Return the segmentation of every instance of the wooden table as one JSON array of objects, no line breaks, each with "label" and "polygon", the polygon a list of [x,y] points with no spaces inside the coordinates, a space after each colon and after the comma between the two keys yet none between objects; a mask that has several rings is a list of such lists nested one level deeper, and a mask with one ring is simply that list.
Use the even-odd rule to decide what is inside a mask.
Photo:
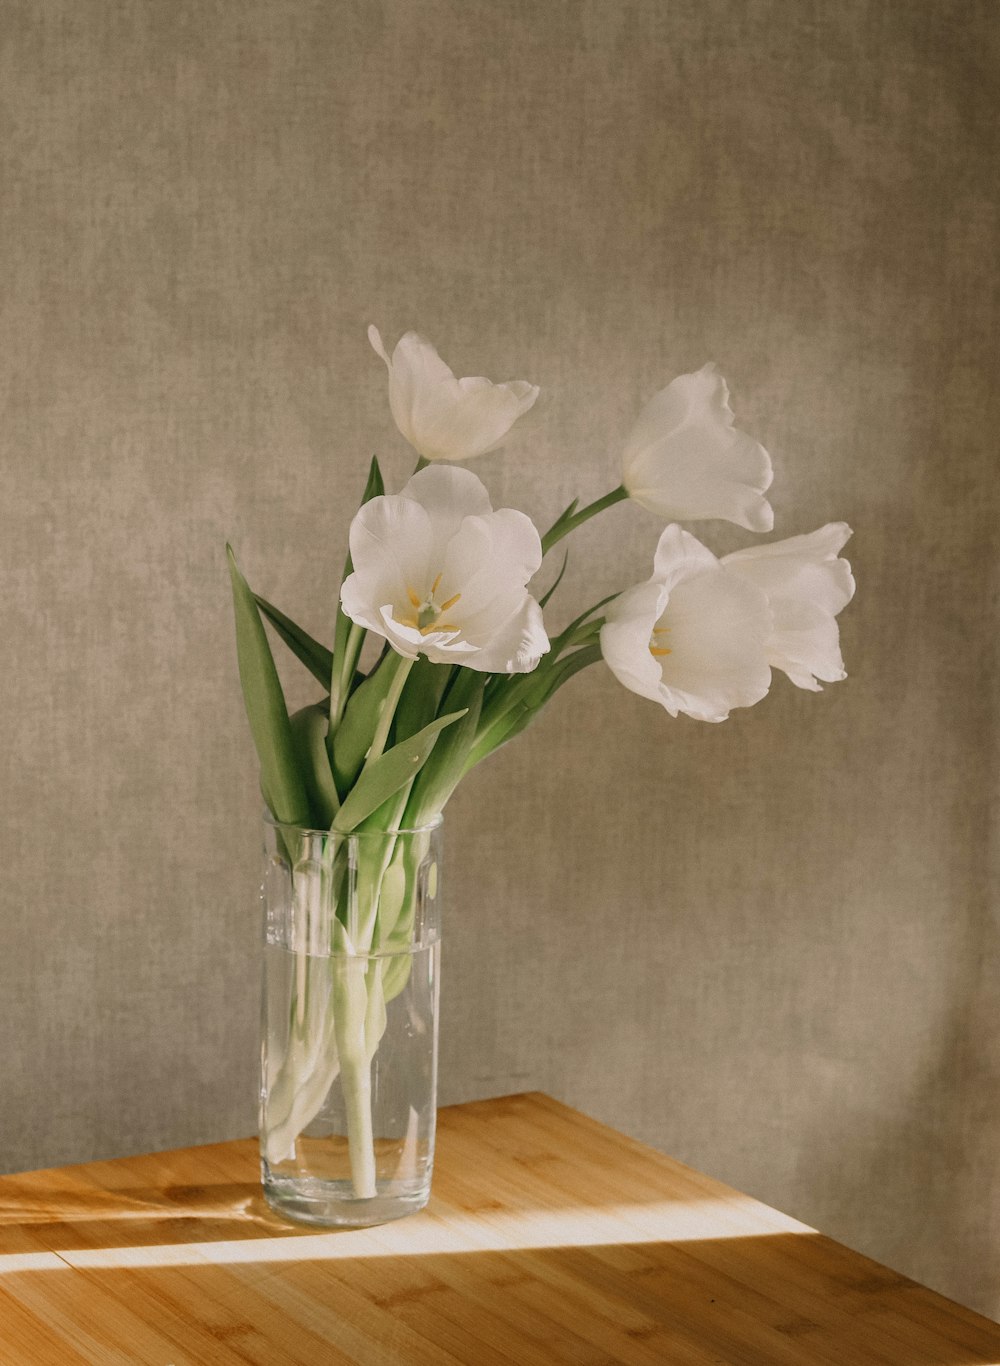
[{"label": "wooden table", "polygon": [[373,1230],[321,1233],[283,1223],[265,1205],[259,1193],[256,1142],[249,1140],[0,1178],[0,1361],[5,1366],[194,1366],[200,1364],[419,1366],[617,1362],[675,1366],[969,1366],[1000,1363],[1000,1326],[825,1238],[801,1224],[545,1097],[533,1093],[442,1110],[434,1193],[427,1211]]}]

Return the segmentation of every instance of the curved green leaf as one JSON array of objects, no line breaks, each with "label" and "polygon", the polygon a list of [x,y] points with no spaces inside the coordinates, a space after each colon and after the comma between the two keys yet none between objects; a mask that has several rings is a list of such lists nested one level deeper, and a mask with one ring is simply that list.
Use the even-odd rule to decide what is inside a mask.
[{"label": "curved green leaf", "polygon": [[465,714],[460,722],[449,729],[446,735],[442,736],[417,779],[407,808],[406,821],[415,825],[422,825],[442,810],[464,773],[466,760],[476,737],[480,716],[486,675],[473,670],[459,668],[454,681],[445,698],[445,705],[452,708],[465,707]]},{"label": "curved green leaf", "polygon": [[329,687],[333,658],[332,652],[313,638],[293,621],[259,595],[254,595],[257,606],[271,624],[288,647],[322,685],[325,690]]},{"label": "curved green leaf", "polygon": [[392,664],[399,656],[387,656],[351,694],[342,718],[333,736],[331,760],[336,783],[340,791],[346,794],[358,776],[371,743],[381,711],[394,675]]},{"label": "curved green leaf", "polygon": [[333,830],[342,833],[349,833],[384,802],[412,779],[420,770],[432,751],[441,730],[457,721],[466,714],[464,709],[433,721],[415,735],[388,750],[363,771],[343,803],[333,823]]},{"label": "curved green leaf", "polygon": [[568,548],[564,555],[562,565],[555,580],[549,588],[542,596],[539,600],[539,607],[544,608],[558,588],[566,571],[568,563]]},{"label": "curved green leaf", "polygon": [[454,667],[450,665],[435,663],[422,654],[413,665],[405,684],[394,718],[394,734],[400,741],[416,733],[435,716],[445,690],[452,678]]},{"label": "curved green leaf", "polygon": [[577,650],[555,661],[544,670],[540,669],[524,678],[532,680],[532,687],[519,694],[517,701],[489,724],[481,726],[479,733],[467,754],[462,771],[462,776],[488,755],[525,729],[557,690],[580,670],[601,659],[601,649],[597,643]]},{"label": "curved green leaf", "polygon": [[[334,649],[331,658],[331,666],[326,679],[322,680],[333,698],[331,713],[331,734],[335,729],[343,711],[349,681],[355,672],[366,634],[365,630],[351,622],[340,605],[338,596],[336,615]],[[373,455],[366,484],[361,501],[361,506],[384,493],[384,483],[377,458]],[[353,563],[349,551],[345,561],[343,580],[353,572]]]},{"label": "curved green leaf", "polygon": [[294,744],[286,705],[273,659],[254,596],[238,567],[231,547],[227,545],[234,604],[239,672],[248,719],[261,768],[261,782],[270,799],[272,812],[278,821],[291,824],[305,824],[309,817],[309,803],[296,763]]},{"label": "curved green leaf", "polygon": [[300,768],[318,828],[329,828],[339,807],[339,799],[333,779],[326,747],[326,736],[328,721],[328,701],[304,707],[290,718],[290,724],[298,755]]}]

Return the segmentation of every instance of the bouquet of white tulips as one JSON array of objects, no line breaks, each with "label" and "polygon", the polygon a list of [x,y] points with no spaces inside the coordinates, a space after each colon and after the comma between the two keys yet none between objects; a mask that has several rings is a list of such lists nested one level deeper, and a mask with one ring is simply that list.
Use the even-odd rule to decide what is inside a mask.
[{"label": "bouquet of white tulips", "polygon": [[[418,456],[415,472],[397,493],[386,493],[378,461],[373,459],[361,506],[353,520],[331,647],[319,643],[269,602],[252,594],[230,551],[240,674],[267,806],[278,825],[331,832],[331,840],[361,831],[385,834],[350,917],[334,910],[326,952],[350,959],[402,941],[412,926],[413,875],[392,832],[425,828],[438,816],[464,774],[524,729],[573,674],[603,659],[624,686],[677,714],[715,723],[766,696],[775,667],[804,689],[845,677],[835,618],[855,591],[850,566],[839,554],[851,531],[844,523],[719,557],[677,523],[722,518],[755,533],[771,531],[771,460],[761,445],[734,426],[726,382],[711,364],[675,379],[648,401],[623,444],[618,486],[585,508],[571,503],[543,536],[522,511],[493,508],[485,485],[461,463],[497,447],[540,392],[530,383],[456,377],[431,344],[414,333],[404,335],[390,357],[373,327],[370,342],[388,367],[391,416]],[[370,974],[344,974],[336,986],[342,1016],[355,1022],[338,1033],[330,1020],[314,1020],[269,1142],[276,1159],[288,1150],[322,1103],[333,1070],[348,1095],[352,1175],[359,1198],[374,1192],[366,1075],[385,1024],[385,1004],[403,983]],[[550,637],[543,615],[566,566],[537,600],[530,588],[549,551],[602,510],[628,497],[664,522],[648,579],[586,608]],[[289,717],[264,627],[266,620],[323,690],[316,703]],[[369,632],[382,651],[367,674],[358,667]],[[312,1087],[302,1085],[303,1055],[315,1075]],[[340,876],[332,853],[326,879]]]}]

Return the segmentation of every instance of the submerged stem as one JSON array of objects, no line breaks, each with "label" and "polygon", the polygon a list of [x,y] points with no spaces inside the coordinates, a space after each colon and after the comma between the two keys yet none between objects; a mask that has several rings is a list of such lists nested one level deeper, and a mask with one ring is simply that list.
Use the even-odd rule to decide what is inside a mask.
[{"label": "submerged stem", "polygon": [[366,981],[366,957],[358,954],[336,962],[333,1006],[341,1068],[341,1083],[347,1119],[349,1159],[355,1198],[372,1198],[376,1193],[376,1175],[371,1106],[371,1059],[379,1039],[370,1039],[369,996]]}]

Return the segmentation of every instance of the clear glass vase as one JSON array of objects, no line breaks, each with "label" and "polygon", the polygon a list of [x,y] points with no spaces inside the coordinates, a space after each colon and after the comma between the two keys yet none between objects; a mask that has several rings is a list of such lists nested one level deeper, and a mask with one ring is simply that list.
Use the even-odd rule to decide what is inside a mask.
[{"label": "clear glass vase", "polygon": [[420,829],[360,832],[347,836],[278,824],[266,818],[263,880],[264,942],[260,1124],[262,1182],[266,1199],[278,1213],[316,1225],[361,1227],[384,1222],[423,1208],[429,1198],[435,1139],[440,929],[438,907],[441,821]]}]

